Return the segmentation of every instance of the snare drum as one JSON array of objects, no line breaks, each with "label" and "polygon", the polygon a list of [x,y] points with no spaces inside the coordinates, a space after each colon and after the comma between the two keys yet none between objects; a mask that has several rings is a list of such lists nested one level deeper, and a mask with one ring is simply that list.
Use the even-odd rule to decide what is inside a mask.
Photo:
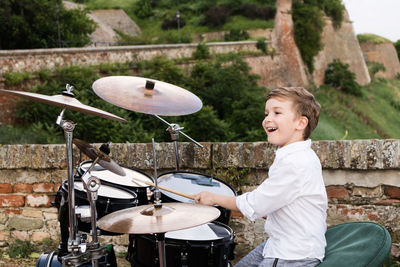
[{"label": "snare drum", "polygon": [[[114,173],[105,169],[99,165],[97,163],[91,171],[91,175],[98,177],[101,181],[102,184],[113,186],[115,185],[129,189],[137,194],[138,205],[144,205],[148,204],[148,190],[150,187],[146,184],[139,181],[147,181],[153,183],[152,177],[143,172],[136,169],[122,167],[127,175],[125,176],[121,176]],[[85,161],[79,164],[77,171],[79,179],[90,167],[93,161]]]},{"label": "snare drum", "polygon": [[[180,267],[184,266],[193,267],[224,267],[229,266],[230,262],[234,257],[234,250],[235,244],[233,231],[227,225],[217,222],[210,223],[187,229],[165,233],[165,248],[166,266],[171,267]],[[159,267],[159,257],[155,235],[146,235],[135,235],[134,239],[135,247],[129,250],[133,253],[127,257],[133,266],[144,267]]]},{"label": "snare drum", "polygon": [[[96,206],[97,220],[104,216],[115,211],[137,206],[139,202],[136,193],[126,188],[116,185],[107,185],[102,183],[98,190],[98,198],[96,201]],[[77,226],[79,230],[86,232],[90,232],[91,228],[91,221],[90,204],[87,198],[87,194],[82,182],[76,178],[74,182],[75,206],[75,212],[77,219]],[[59,218],[61,226],[62,224],[68,222],[68,183],[66,179],[61,185],[56,198],[56,205],[59,209]],[[102,235],[114,235],[116,234],[105,231],[100,230]]]},{"label": "snare drum", "polygon": [[[158,184],[165,187],[187,194],[196,194],[202,191],[207,191],[218,194],[229,196],[237,196],[237,191],[232,187],[221,180],[208,175],[194,172],[184,171],[173,171],[161,174],[158,179]],[[174,202],[193,203],[193,200],[160,189],[162,196],[161,198],[163,202]],[[216,207],[221,211],[220,217],[216,220],[228,225],[231,217],[231,211],[219,206]]]}]

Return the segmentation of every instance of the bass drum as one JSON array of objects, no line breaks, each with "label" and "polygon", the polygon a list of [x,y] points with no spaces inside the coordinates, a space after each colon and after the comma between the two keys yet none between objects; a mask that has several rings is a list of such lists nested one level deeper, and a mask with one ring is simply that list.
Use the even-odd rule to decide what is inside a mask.
[{"label": "bass drum", "polygon": [[[102,184],[113,186],[116,185],[116,186],[125,188],[137,194],[137,205],[145,205],[149,203],[148,195],[150,194],[150,187],[144,181],[154,183],[153,178],[147,174],[139,170],[131,168],[122,167],[127,175],[125,176],[121,176],[113,173],[96,164],[91,171],[91,175],[98,177],[101,180]],[[85,161],[80,163],[77,171],[77,176],[80,178],[90,167],[93,161]]]},{"label": "bass drum", "polygon": [[[186,194],[196,194],[202,191],[207,191],[218,194],[229,196],[237,196],[237,191],[231,186],[219,179],[209,175],[194,172],[184,171],[174,171],[161,174],[158,179],[158,184],[167,188],[170,188]],[[173,202],[194,203],[194,201],[167,191],[160,189],[162,196],[161,198],[163,202]],[[228,225],[231,217],[231,211],[219,206],[215,206],[220,210],[221,214],[217,221],[221,222]]]},{"label": "bass drum", "polygon": [[[165,244],[166,266],[171,267],[180,267],[184,266],[191,267],[223,267],[230,266],[230,260],[234,260],[234,250],[235,244],[233,231],[227,225],[217,222],[210,223],[187,229],[165,233]],[[132,266],[137,267],[159,267],[159,257],[155,235],[146,235],[135,235],[134,238],[135,247],[130,249],[131,254],[127,254]]]},{"label": "bass drum", "polygon": [[[56,251],[49,251],[51,252],[46,252],[41,254],[37,262],[36,267],[62,267],[62,259],[58,257],[58,252]],[[107,254],[99,259],[98,262],[98,266],[101,267],[117,267],[117,263],[115,253],[113,248],[110,244],[108,247],[107,245]],[[87,267],[92,266],[92,262],[89,262],[79,265],[79,267]]]}]

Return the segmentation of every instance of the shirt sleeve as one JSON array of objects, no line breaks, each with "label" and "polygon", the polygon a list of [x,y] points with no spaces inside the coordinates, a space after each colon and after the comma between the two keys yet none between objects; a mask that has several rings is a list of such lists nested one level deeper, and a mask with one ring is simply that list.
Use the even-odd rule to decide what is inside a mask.
[{"label": "shirt sleeve", "polygon": [[257,187],[254,191],[243,194],[236,199],[236,204],[241,213],[249,219],[254,220],[266,216],[271,213],[290,203],[299,196],[301,184],[299,175],[303,170],[288,160],[283,159],[278,164],[277,168],[271,169],[269,174],[269,178],[264,181],[261,185]]}]

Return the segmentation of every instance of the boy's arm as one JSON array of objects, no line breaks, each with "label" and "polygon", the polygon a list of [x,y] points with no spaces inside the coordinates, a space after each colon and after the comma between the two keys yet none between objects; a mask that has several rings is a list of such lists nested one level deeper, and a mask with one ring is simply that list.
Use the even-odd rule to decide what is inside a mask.
[{"label": "boy's arm", "polygon": [[196,202],[196,203],[213,206],[214,205],[218,205],[227,209],[235,211],[239,211],[236,204],[236,197],[228,196],[217,194],[212,193],[207,191],[203,191],[199,193],[194,195],[193,195]]}]

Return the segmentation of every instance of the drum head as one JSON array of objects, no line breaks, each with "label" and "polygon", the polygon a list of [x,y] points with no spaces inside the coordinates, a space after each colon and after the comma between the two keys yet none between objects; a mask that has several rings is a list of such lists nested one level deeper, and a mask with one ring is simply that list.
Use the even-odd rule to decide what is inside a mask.
[{"label": "drum head", "polygon": [[[126,191],[117,188],[102,184],[99,188],[98,191],[98,196],[109,197],[107,198],[124,199],[132,199],[136,198],[135,196]],[[86,192],[86,190],[85,190],[82,182],[74,182],[74,186],[75,190],[80,190],[78,191]]]},{"label": "drum head", "polygon": [[[92,176],[97,176],[100,180],[109,182],[110,183],[118,184],[123,186],[134,187],[149,187],[146,183],[140,181],[146,181],[153,182],[152,178],[144,173],[131,169],[122,167],[126,174],[126,176],[122,176],[115,174],[112,172],[107,170],[100,166],[101,165],[96,164],[94,168],[93,168],[91,172]],[[90,168],[92,161],[81,162],[79,171],[81,175]]]},{"label": "drum head", "polygon": [[[207,176],[203,174],[188,172],[173,172],[160,175],[158,179],[158,184],[167,188],[170,188],[182,193],[189,194],[196,194],[202,191],[206,191],[227,196],[236,196],[237,193],[229,186],[222,181],[218,179],[214,178],[210,180],[210,176]],[[179,202],[193,203],[194,201],[190,199],[160,189],[161,192],[167,196]]]},{"label": "drum head", "polygon": [[219,224],[215,223],[208,223],[206,224],[182,230],[167,232],[165,235],[166,238],[171,239],[179,240],[202,241],[212,241],[224,239],[228,237],[229,239],[232,234],[232,230],[227,226],[220,223]]}]

